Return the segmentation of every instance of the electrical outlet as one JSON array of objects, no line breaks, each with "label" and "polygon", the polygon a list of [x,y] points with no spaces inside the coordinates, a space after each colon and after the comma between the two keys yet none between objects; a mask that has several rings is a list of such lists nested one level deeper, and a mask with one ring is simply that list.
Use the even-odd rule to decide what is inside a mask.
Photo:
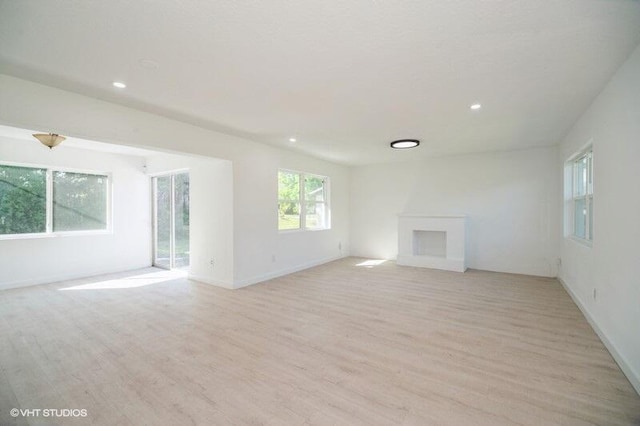
[{"label": "electrical outlet", "polygon": [[562,263],[562,261],[560,257],[558,257],[556,262],[558,267],[560,267]]},{"label": "electrical outlet", "polygon": [[272,254],[272,258],[271,259],[272,263],[275,263],[276,261],[276,255],[274,254]]},{"label": "electrical outlet", "polygon": [[215,263],[214,258],[211,258],[210,261],[210,263],[209,261],[211,267],[214,267]]},{"label": "electrical outlet", "polygon": [[343,243],[339,242],[338,247],[339,251],[342,251],[342,244]]},{"label": "electrical outlet", "polygon": [[593,288],[593,299],[596,300],[597,300],[597,289],[595,288]]}]

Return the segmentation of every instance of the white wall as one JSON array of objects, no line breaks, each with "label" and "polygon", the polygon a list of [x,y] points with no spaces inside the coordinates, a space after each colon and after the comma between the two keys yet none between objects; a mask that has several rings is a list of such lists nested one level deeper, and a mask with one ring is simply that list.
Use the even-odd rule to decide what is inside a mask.
[{"label": "white wall", "polygon": [[229,288],[233,287],[233,184],[232,166],[230,161],[191,156],[163,154],[158,154],[148,158],[146,164],[147,173],[153,175],[180,170],[188,169],[190,181],[189,187],[190,215],[190,262],[189,275],[192,279]]},{"label": "white wall", "polygon": [[[347,168],[285,151],[275,152],[267,147],[263,150],[254,150],[234,162],[234,214],[236,234],[234,250],[236,286],[242,286],[289,273],[335,259],[349,254],[349,172]],[[278,232],[277,173],[278,167],[328,176],[330,180],[330,192],[331,230]]]},{"label": "white wall", "polygon": [[50,150],[35,141],[15,140],[0,136],[0,161],[106,172],[112,173],[113,234],[45,237],[22,239],[0,240],[0,289],[30,285],[104,273],[144,267],[151,265],[151,242],[150,195],[148,179],[144,172],[143,159],[139,157],[110,154],[61,146]]},{"label": "white wall", "polygon": [[[233,238],[234,286],[238,287],[316,264],[348,254],[349,229],[349,172],[348,168],[299,154],[216,132],[163,117],[0,74],[0,124],[44,131],[53,131],[70,136],[110,143],[200,155],[229,160],[233,163]],[[281,234],[277,232],[277,167],[311,172],[329,176],[332,183],[332,230],[305,232],[294,234]],[[341,241],[343,245],[342,251],[337,248]]]},{"label": "white wall", "polygon": [[560,204],[558,200],[560,172],[555,169],[554,159],[558,157],[556,147],[526,150],[436,158],[426,161],[357,167],[351,173],[351,254],[375,258],[395,258],[397,254],[398,213],[409,213],[433,215],[467,214],[467,267],[478,269],[555,277],[557,268]]},{"label": "white wall", "polygon": [[[555,167],[561,170],[566,159],[592,140],[594,156],[594,202],[593,227],[594,237],[592,247],[584,246],[569,238],[563,238],[561,242],[561,265],[559,276],[636,388],[640,393],[640,196],[640,168],[637,163],[640,158],[640,46],[619,70],[590,107],[577,122],[560,146],[560,163]],[[594,288],[597,292],[597,298],[592,297]]]}]

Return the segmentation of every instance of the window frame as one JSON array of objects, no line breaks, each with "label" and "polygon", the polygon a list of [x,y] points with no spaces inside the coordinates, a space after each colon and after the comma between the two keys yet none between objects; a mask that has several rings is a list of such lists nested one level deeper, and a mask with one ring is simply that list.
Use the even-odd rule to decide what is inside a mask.
[{"label": "window frame", "polygon": [[[570,157],[566,164],[570,178],[570,185],[567,186],[570,191],[568,199],[567,216],[567,235],[575,241],[591,247],[593,243],[593,210],[594,188],[594,161],[593,146],[590,144]],[[584,237],[580,236],[576,234],[576,228],[575,213],[578,202],[584,202],[585,216],[585,224]],[[583,193],[576,188],[579,178],[578,174],[580,171],[577,164],[586,158],[586,183]]]},{"label": "window frame", "polygon": [[[18,167],[22,168],[43,169],[46,171],[45,190],[45,232],[35,233],[0,234],[0,240],[9,240],[60,237],[69,236],[100,235],[104,235],[113,234],[113,185],[112,173],[103,171],[52,166],[27,163],[4,161],[0,161],[0,166]],[[53,172],[61,172],[101,176],[106,178],[106,200],[105,204],[106,216],[106,229],[67,231],[53,231]]]},{"label": "window frame", "polygon": [[[330,188],[330,176],[307,172],[303,172],[284,168],[277,169],[277,192],[278,214],[279,216],[279,206],[281,202],[285,202],[289,203],[297,201],[300,219],[298,228],[282,229],[279,226],[279,217],[277,217],[278,221],[278,232],[281,233],[327,231],[331,229]],[[286,200],[280,198],[279,185],[279,173],[285,173],[298,175],[298,198],[295,200]],[[311,228],[307,226],[306,220],[308,204],[323,204],[327,213],[324,226],[320,227]],[[305,192],[305,179],[308,177],[323,179],[324,201],[313,201],[307,200],[307,195]]]}]

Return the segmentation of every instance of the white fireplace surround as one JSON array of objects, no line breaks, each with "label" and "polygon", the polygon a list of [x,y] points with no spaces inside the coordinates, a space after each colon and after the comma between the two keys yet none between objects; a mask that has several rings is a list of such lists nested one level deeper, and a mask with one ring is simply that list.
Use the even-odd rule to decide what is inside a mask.
[{"label": "white fireplace surround", "polygon": [[398,250],[397,265],[424,267],[460,272],[466,271],[465,254],[465,238],[466,216],[430,216],[415,214],[403,214],[399,216],[398,235]]}]

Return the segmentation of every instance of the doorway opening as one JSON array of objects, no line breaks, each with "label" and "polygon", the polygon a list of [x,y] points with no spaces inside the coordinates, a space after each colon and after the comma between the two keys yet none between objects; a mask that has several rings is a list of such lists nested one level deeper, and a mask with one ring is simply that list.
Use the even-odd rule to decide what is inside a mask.
[{"label": "doorway opening", "polygon": [[190,262],[189,231],[189,174],[184,172],[152,177],[153,195],[153,229],[154,245],[153,265],[164,269],[188,269]]}]

